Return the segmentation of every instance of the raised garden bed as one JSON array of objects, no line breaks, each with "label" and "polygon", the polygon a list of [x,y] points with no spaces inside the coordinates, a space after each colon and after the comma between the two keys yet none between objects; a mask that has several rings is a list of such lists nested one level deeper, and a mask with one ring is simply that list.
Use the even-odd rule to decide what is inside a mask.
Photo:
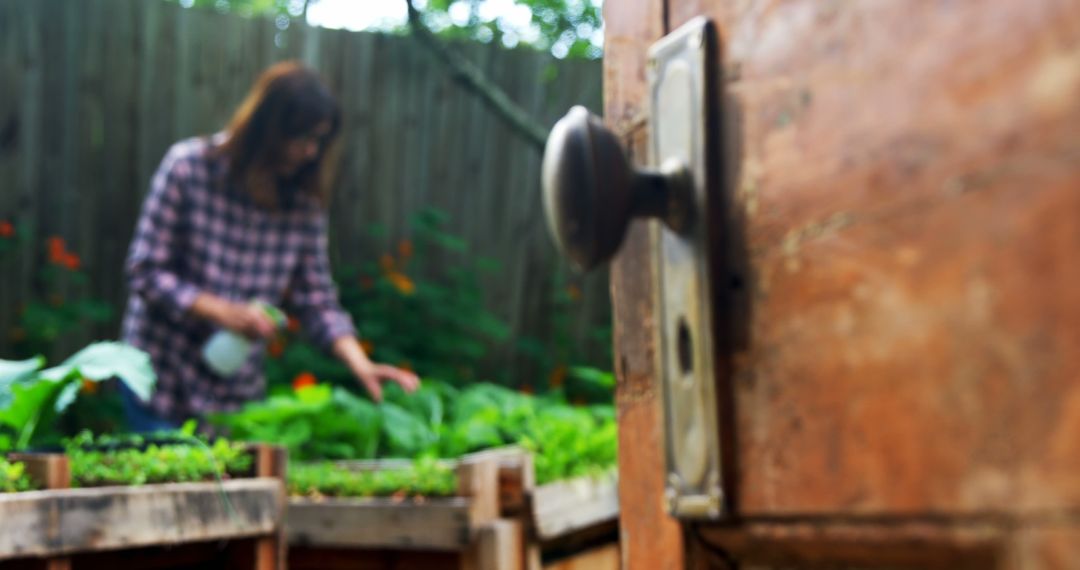
[{"label": "raised garden bed", "polygon": [[[451,493],[440,495],[423,488],[419,498],[405,484],[396,496],[349,498],[319,496],[290,498],[287,520],[290,568],[295,570],[353,568],[362,560],[365,568],[427,567],[511,570],[549,568],[618,568],[617,503],[615,477],[583,478],[536,487],[531,454],[518,448],[502,448],[469,454],[459,460],[438,462],[443,470],[457,475]],[[405,460],[338,461],[337,468],[357,474],[391,473],[414,468],[414,462]],[[379,486],[368,479],[357,486],[369,489]],[[441,475],[428,472],[421,480],[439,479]]]},{"label": "raised garden bed", "polygon": [[[0,568],[47,568],[54,570],[73,568],[255,568],[265,570],[283,568],[283,518],[285,510],[284,453],[278,448],[255,445],[243,452],[249,456],[246,473],[235,473],[228,480],[141,484],[130,486],[108,485],[107,479],[94,482],[103,485],[72,489],[72,458],[64,454],[10,454],[8,460],[23,464],[36,490],[0,494]],[[80,467],[79,476],[93,480],[90,470]]]},{"label": "raised garden bed", "polygon": [[[287,532],[289,540],[289,567],[295,570],[314,569],[356,568],[362,560],[364,569],[410,567],[513,570],[522,567],[521,521],[500,518],[499,485],[499,464],[495,457],[482,453],[467,456],[456,462],[440,462],[438,469],[452,473],[455,481],[443,496],[411,496],[407,492],[393,496],[339,497],[332,496],[293,497],[289,500]],[[337,468],[361,478],[376,473],[395,473],[411,467],[412,463],[391,460],[343,462]]]}]

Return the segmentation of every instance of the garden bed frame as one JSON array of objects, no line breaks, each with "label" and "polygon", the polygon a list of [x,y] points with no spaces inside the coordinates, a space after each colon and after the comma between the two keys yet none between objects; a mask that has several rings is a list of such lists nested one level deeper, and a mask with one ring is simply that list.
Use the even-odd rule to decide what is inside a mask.
[{"label": "garden bed frame", "polygon": [[[548,569],[605,570],[618,568],[618,501],[614,478],[580,479],[536,487],[532,455],[518,448],[508,447],[474,453],[446,463],[458,471],[457,497],[417,501],[382,498],[312,500],[300,498],[290,498],[287,519],[290,569],[297,570],[440,568],[459,568],[465,570],[533,570]],[[406,460],[340,461],[341,466],[358,471],[404,468],[412,463]]]},{"label": "garden bed frame", "polygon": [[283,481],[286,454],[280,448],[255,444],[248,449],[253,456],[252,477],[219,482],[154,484],[127,487],[117,486],[71,489],[68,459],[64,454],[9,454],[9,459],[26,463],[28,473],[43,490],[0,494],[0,568],[41,568],[49,570],[88,568],[124,569],[186,567],[273,570],[284,569],[284,535],[285,491]]}]

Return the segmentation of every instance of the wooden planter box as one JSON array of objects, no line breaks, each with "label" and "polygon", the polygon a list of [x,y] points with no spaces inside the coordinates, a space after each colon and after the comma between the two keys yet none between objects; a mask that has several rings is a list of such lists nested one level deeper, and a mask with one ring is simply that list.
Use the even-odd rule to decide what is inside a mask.
[{"label": "wooden planter box", "polygon": [[500,485],[504,508],[503,516],[520,518],[525,530],[526,566],[531,570],[617,570],[619,566],[619,544],[618,525],[619,509],[617,479],[615,473],[599,478],[584,477],[536,486],[531,455],[507,452],[500,455]]},{"label": "wooden planter box", "polygon": [[0,568],[45,568],[52,570],[107,568],[114,570],[144,568],[247,568],[273,570],[284,568],[284,543],[282,534],[285,499],[283,480],[285,457],[283,450],[267,446],[253,446],[251,452],[255,457],[253,477],[222,482],[162,484],[71,489],[67,457],[61,454],[39,455],[12,455],[12,459],[26,463],[30,473],[46,490],[0,494]]},{"label": "wooden planter box", "polygon": [[[495,456],[485,453],[468,455],[455,464],[459,481],[456,497],[432,498],[418,501],[387,498],[330,499],[317,501],[303,498],[290,498],[288,507],[287,530],[289,545],[289,565],[292,570],[349,568],[376,569],[416,568],[456,568],[474,570],[514,570],[522,568],[522,526],[520,520],[500,518],[499,464]],[[359,471],[399,468],[406,462],[390,460],[344,462],[340,464]]]},{"label": "wooden planter box", "polygon": [[[366,569],[443,568],[518,570],[560,569],[595,570],[619,568],[617,531],[618,501],[614,478],[565,481],[537,487],[531,454],[517,448],[502,448],[468,455],[452,464],[459,472],[458,497],[416,502],[377,498],[316,501],[294,498],[289,501],[287,532],[289,539],[289,565],[292,570],[361,568]],[[348,461],[339,464],[359,471],[400,468],[409,464],[408,460]]]}]

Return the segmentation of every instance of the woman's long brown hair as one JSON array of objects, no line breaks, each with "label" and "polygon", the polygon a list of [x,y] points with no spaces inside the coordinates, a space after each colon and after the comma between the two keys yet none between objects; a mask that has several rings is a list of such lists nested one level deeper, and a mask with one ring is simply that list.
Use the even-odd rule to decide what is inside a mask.
[{"label": "woman's long brown hair", "polygon": [[[331,148],[340,130],[341,114],[338,102],[316,73],[298,62],[289,61],[275,64],[262,73],[227,125],[227,140],[215,150],[229,160],[231,181],[248,193],[258,205],[273,209],[281,208],[277,187],[282,184],[313,196],[325,205],[332,177],[335,149]],[[287,143],[299,137],[308,136],[318,125],[328,121],[332,128],[322,141],[318,156],[286,180],[280,180],[274,169],[283,156]]]}]

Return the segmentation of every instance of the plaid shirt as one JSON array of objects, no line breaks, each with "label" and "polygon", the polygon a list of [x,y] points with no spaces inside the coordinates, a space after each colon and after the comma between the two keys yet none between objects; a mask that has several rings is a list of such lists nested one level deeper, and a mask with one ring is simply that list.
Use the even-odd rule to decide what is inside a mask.
[{"label": "plaid shirt", "polygon": [[159,380],[150,407],[164,418],[174,421],[218,411],[230,411],[265,395],[265,380],[262,373],[265,343],[258,343],[241,371],[225,379],[205,366],[200,350],[215,330],[213,325],[192,315],[189,310],[200,291],[240,302],[258,299],[284,308],[298,319],[314,341],[327,349],[335,339],[356,333],[349,315],[341,309],[329,270],[325,213],[313,198],[297,195],[290,206],[279,211],[264,210],[227,181],[228,162],[207,152],[225,136],[221,132],[212,139],[198,138],[178,142],[168,151],[153,178],[128,255],[126,270],[131,292],[123,325],[123,340],[148,352]]}]

